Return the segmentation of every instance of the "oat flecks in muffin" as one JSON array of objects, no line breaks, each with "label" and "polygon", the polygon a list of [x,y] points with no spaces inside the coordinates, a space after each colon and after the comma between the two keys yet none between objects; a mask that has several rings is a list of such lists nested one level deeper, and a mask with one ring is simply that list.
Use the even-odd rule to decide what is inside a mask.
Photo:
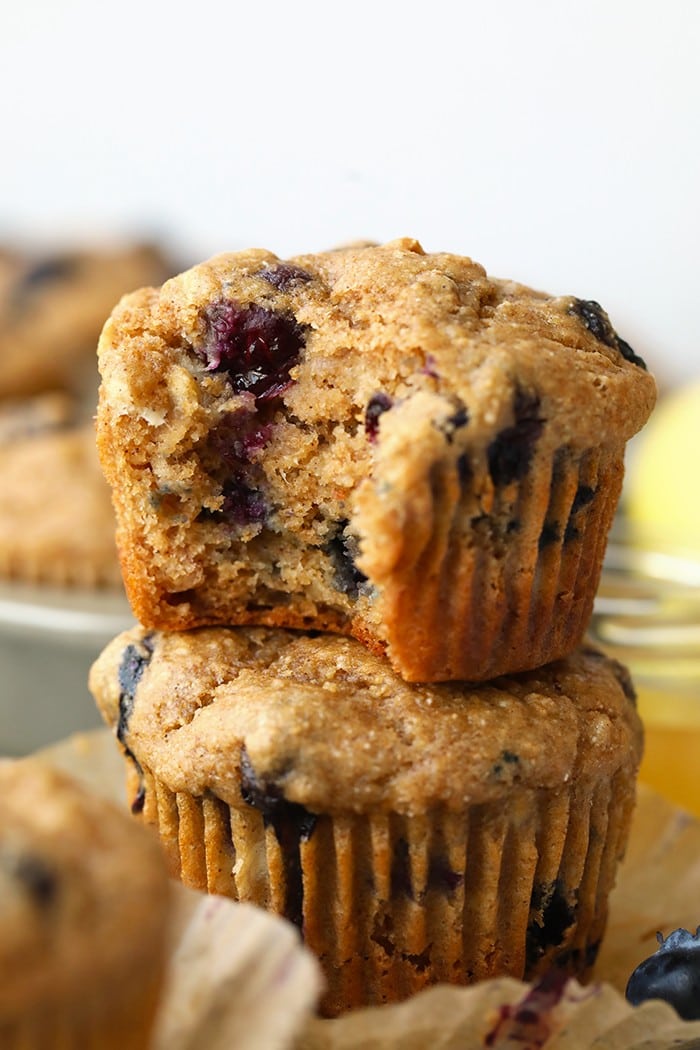
[{"label": "oat flecks in muffin", "polygon": [[[121,561],[129,597],[138,619],[149,627],[177,629],[212,623],[249,623],[330,630],[353,635],[387,657],[407,680],[483,679],[544,663],[568,652],[580,641],[589,617],[606,538],[619,493],[624,442],[643,425],[655,399],[654,379],[632,359],[602,312],[573,310],[571,297],[555,298],[494,278],[469,259],[444,253],[426,254],[416,242],[406,239],[381,246],[355,247],[283,261],[263,250],[218,256],[155,289],[127,296],[106,326],[98,349],[102,379],[98,424],[100,456],[117,508]],[[576,503],[576,492],[594,489],[597,499]],[[357,576],[339,570],[339,554]]]}]

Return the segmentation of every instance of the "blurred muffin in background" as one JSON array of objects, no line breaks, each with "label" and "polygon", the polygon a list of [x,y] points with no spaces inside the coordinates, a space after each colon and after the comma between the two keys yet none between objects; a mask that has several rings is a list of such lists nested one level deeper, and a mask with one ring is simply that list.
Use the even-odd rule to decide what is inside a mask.
[{"label": "blurred muffin in background", "polygon": [[160,284],[177,269],[158,245],[134,242],[120,246],[70,247],[59,252],[42,253],[21,244],[0,246],[0,473],[4,481],[0,498],[0,578],[70,587],[121,586],[114,536],[114,522],[109,492],[98,467],[92,418],[96,405],[98,381],[96,346],[102,325],[123,294],[145,285]]},{"label": "blurred muffin in background", "polygon": [[123,294],[145,285],[159,284],[175,271],[162,250],[153,244],[132,244],[124,247],[82,248],[44,255],[7,245],[0,249],[0,398],[25,396],[52,389],[68,390],[95,401],[93,395],[97,388],[95,348],[102,325],[112,309]]},{"label": "blurred muffin in background", "polygon": [[0,764],[0,929],[0,1045],[6,1050],[125,1050],[147,1050],[164,974],[171,900],[164,860],[156,842],[117,808],[35,758]]},{"label": "blurred muffin in background", "polygon": [[20,401],[0,401],[0,475],[3,479],[0,495],[0,577],[34,583],[88,587],[121,585],[114,535],[115,527],[109,491],[99,469],[92,422],[78,422],[79,415],[75,402],[65,395],[54,393]]}]

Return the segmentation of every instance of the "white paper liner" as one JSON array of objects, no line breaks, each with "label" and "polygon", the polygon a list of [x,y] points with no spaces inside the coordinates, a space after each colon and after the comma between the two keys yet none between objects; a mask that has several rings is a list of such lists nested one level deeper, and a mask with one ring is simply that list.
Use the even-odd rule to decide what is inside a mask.
[{"label": "white paper liner", "polygon": [[185,890],[196,902],[171,956],[169,977],[153,1043],[153,1050],[258,1050],[263,1047],[275,1050],[290,1047],[317,1002],[321,985],[320,971],[315,959],[301,945],[295,928],[250,905],[237,904],[220,897],[207,897]]},{"label": "white paper liner", "polygon": [[[561,996],[532,995],[531,986],[506,978],[482,982],[470,988],[435,986],[400,1004],[357,1011],[330,1022],[312,1017],[322,986],[317,963],[301,945],[293,926],[256,908],[181,889],[174,919],[171,970],[152,1050],[283,1050],[332,1050],[443,1047],[537,1050],[662,1050],[700,1049],[700,1022],[681,1022],[670,1005],[656,1001],[632,1008],[623,997],[631,970],[657,949],[656,931],[667,935],[679,926],[694,930],[700,921],[700,822],[641,786],[626,858],[611,897],[608,929],[594,975],[596,983],[585,988],[570,980]],[[124,766],[111,734],[105,730],[74,736],[41,754],[106,796],[124,802]],[[515,1006],[527,998],[534,1018],[529,1025],[517,1020]]]}]

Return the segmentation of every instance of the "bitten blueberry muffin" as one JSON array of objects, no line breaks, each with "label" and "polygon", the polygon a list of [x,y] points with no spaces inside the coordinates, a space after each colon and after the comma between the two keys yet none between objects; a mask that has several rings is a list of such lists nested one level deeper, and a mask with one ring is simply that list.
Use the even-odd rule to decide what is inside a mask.
[{"label": "bitten blueberry muffin", "polygon": [[94,349],[105,318],[122,294],[148,283],[160,282],[173,272],[160,251],[151,245],[132,245],[124,247],[76,250],[40,256],[18,248],[0,251],[0,398],[24,396],[52,389],[69,389],[78,394],[95,387]]},{"label": "bitten blueberry muffin", "polygon": [[157,840],[115,807],[92,796],[66,776],[33,759],[0,763],[0,1046],[6,1050],[138,1050],[147,1048],[163,973],[168,905],[168,879]]},{"label": "bitten blueberry muffin", "polygon": [[261,905],[295,922],[323,965],[328,984],[323,1010],[331,1016],[351,1007],[401,999],[434,982],[468,983],[502,973],[529,979],[554,965],[583,976],[592,966],[605,927],[608,897],[628,834],[643,736],[628,675],[621,666],[590,647],[540,670],[479,685],[405,683],[384,661],[354,639],[263,628],[204,628],[186,632],[152,632],[138,626],[113,640],[92,668],[90,686],[106,721],[115,731],[126,757],[132,811],[146,824],[158,827],[172,873],[191,886]]},{"label": "bitten blueberry muffin", "polygon": [[388,659],[406,681],[479,680],[540,665],[575,649],[588,623],[608,531],[620,491],[624,443],[645,421],[655,400],[654,380],[597,303],[568,297],[553,298],[489,276],[472,260],[448,254],[428,254],[407,238],[382,246],[363,246],[282,261],[265,250],[222,255],[175,278],[158,290],[145,289],[124,299],[104,329],[98,350],[102,380],[98,420],[101,463],[114,492],[122,571],[135,616],[149,628],[180,629],[217,624],[251,624],[331,631],[354,636]]}]

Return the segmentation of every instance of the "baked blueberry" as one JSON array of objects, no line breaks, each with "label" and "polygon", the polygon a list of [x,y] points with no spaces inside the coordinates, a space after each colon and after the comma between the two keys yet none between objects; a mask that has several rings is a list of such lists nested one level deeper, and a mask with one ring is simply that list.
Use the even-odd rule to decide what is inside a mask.
[{"label": "baked blueberry", "polygon": [[124,651],[118,673],[119,687],[119,718],[116,731],[117,738],[124,744],[128,726],[128,722],[132,712],[136,690],[142,676],[152,657],[154,644],[152,635],[147,635],[137,644],[129,644]]},{"label": "baked blueberry", "polygon": [[267,267],[257,275],[279,290],[285,292],[298,285],[307,283],[312,280],[312,275],[300,267],[281,262],[275,266]]},{"label": "baked blueberry", "polygon": [[659,946],[654,954],[640,964],[631,975],[626,988],[626,998],[635,1006],[649,999],[661,999],[670,1003],[684,1020],[700,1020],[700,926],[694,934],[683,928],[676,929],[665,940],[661,933],[656,934]]},{"label": "baked blueberry", "polygon": [[515,393],[513,410],[515,419],[513,425],[503,429],[490,444],[488,448],[488,462],[490,475],[495,485],[502,486],[523,478],[528,471],[533,454],[544,425],[544,419],[539,415],[540,403],[539,398],[518,388]]},{"label": "baked blueberry", "polygon": [[256,304],[242,305],[226,299],[211,304],[202,311],[205,332],[204,341],[197,351],[205,360],[209,371],[226,372],[233,389],[239,392],[249,391],[261,400],[271,399],[282,393],[290,384],[290,370],[297,361],[301,350],[305,343],[305,333],[292,316],[281,314]]},{"label": "baked blueberry", "polygon": [[265,826],[273,829],[282,853],[286,892],[285,917],[299,928],[303,927],[303,883],[300,850],[300,843],[308,841],[316,825],[317,817],[300,804],[288,801],[284,796],[283,790],[275,781],[259,779],[244,745],[241,749],[241,795],[243,800],[261,813]]},{"label": "baked blueberry", "polygon": [[365,430],[371,442],[376,440],[379,428],[379,417],[385,412],[391,408],[393,402],[391,398],[386,394],[379,392],[371,397],[367,405],[365,413]]},{"label": "baked blueberry", "polygon": [[348,520],[339,522],[335,534],[324,548],[333,563],[334,571],[334,581],[338,590],[352,598],[357,598],[361,587],[367,578],[356,565],[356,559],[358,552],[357,539],[347,532]]},{"label": "baked blueberry", "polygon": [[600,341],[612,349],[617,349],[626,360],[646,370],[646,365],[643,359],[635,353],[629,344],[618,336],[605,312],[598,302],[591,300],[574,299],[569,311],[572,315],[577,316],[588,330]]}]

